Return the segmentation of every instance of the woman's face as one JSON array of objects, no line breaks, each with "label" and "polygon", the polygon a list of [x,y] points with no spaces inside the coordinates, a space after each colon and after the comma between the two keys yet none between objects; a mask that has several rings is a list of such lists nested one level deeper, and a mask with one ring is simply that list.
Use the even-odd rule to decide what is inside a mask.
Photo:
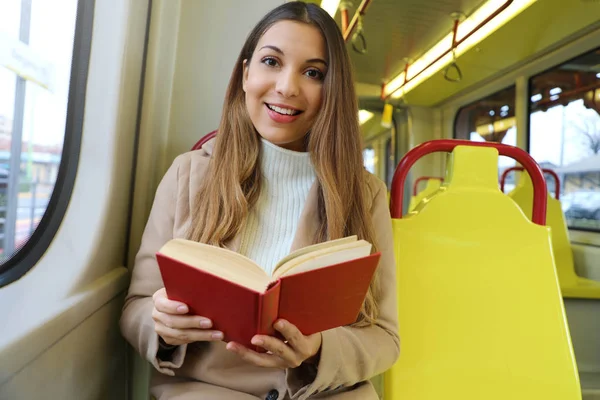
[{"label": "woman's face", "polygon": [[246,106],[253,125],[262,137],[272,143],[291,150],[304,151],[303,139],[311,128],[321,107],[323,82],[327,69],[326,46],[320,31],[314,26],[298,22],[285,20],[276,23],[265,32],[258,43],[251,60],[244,60],[244,70],[243,89],[245,93]]}]

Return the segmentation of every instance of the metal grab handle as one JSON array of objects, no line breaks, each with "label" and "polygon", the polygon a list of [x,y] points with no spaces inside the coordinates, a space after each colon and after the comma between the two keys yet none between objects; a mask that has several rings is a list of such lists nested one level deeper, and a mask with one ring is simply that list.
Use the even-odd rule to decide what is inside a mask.
[{"label": "metal grab handle", "polygon": [[[452,82],[459,82],[462,80],[463,76],[462,72],[460,68],[456,62],[453,62],[447,66],[444,70],[444,77],[447,81]],[[457,75],[456,77],[452,77],[450,74],[451,69],[455,71]]]},{"label": "metal grab handle", "polygon": [[392,182],[390,203],[391,216],[398,219],[402,218],[403,200],[403,196],[405,181],[408,173],[410,169],[418,159],[428,154],[436,152],[450,152],[458,145],[481,147],[492,147],[497,149],[500,155],[511,157],[524,166],[532,179],[534,190],[532,221],[537,224],[545,226],[546,219],[547,197],[547,186],[540,167],[527,152],[519,148],[499,143],[485,142],[474,142],[466,140],[450,139],[444,139],[440,140],[434,140],[423,143],[409,151],[402,159],[396,168]]},{"label": "metal grab handle", "polygon": [[418,185],[421,181],[433,179],[443,181],[443,178],[434,176],[421,176],[423,177],[419,177],[415,182],[413,186],[413,196],[415,196],[417,195],[417,191]]},{"label": "metal grab handle", "polygon": [[[363,32],[361,28],[355,32],[351,41],[353,50],[360,54],[364,54],[363,55],[367,53],[367,45],[365,37]],[[357,45],[358,39],[360,39],[361,44],[362,48]]]},{"label": "metal grab handle", "polygon": [[[559,201],[560,193],[560,180],[557,174],[553,170],[544,168],[542,171],[545,174],[549,174],[554,178],[555,182],[555,198]],[[513,171],[524,171],[524,167],[513,167],[506,169],[503,173],[501,177],[500,184],[501,191],[504,192],[505,180],[509,173]]]}]

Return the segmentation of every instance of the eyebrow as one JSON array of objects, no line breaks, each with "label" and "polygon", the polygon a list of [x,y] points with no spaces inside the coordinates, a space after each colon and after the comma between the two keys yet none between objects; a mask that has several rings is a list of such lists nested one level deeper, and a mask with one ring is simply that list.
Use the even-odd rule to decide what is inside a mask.
[{"label": "eyebrow", "polygon": [[[266,45],[262,47],[259,51],[266,48],[270,49],[284,56],[285,55],[283,51],[277,47],[272,45]],[[324,65],[326,67],[328,67],[328,63],[324,60],[320,58],[314,58],[306,61],[308,63],[320,63]]]}]

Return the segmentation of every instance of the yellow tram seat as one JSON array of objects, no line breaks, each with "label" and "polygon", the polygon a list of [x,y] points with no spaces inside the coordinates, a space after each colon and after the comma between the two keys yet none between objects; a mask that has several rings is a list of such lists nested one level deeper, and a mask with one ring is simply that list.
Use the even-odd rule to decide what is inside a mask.
[{"label": "yellow tram seat", "polygon": [[414,210],[415,208],[423,199],[432,195],[441,187],[442,182],[438,179],[428,179],[425,188],[414,196],[411,197],[408,210],[410,212]]},{"label": "yellow tram seat", "polygon": [[[559,282],[563,297],[568,298],[577,298],[600,299],[600,282],[580,277],[576,274],[574,264],[572,251],[569,238],[567,226],[560,202],[549,194],[548,199],[546,225],[551,228],[552,236],[552,245],[555,258]],[[526,216],[531,217],[531,213],[533,200],[533,185],[531,179],[524,170],[520,175],[517,185],[508,195],[520,206]]]},{"label": "yellow tram seat", "polygon": [[407,217],[393,220],[398,279],[398,308],[401,349],[399,360],[385,375],[384,399],[389,400],[582,400],[579,378],[555,268],[549,228],[532,223],[514,202],[498,189],[498,151],[493,148],[457,146],[449,157],[446,181],[428,204]]}]

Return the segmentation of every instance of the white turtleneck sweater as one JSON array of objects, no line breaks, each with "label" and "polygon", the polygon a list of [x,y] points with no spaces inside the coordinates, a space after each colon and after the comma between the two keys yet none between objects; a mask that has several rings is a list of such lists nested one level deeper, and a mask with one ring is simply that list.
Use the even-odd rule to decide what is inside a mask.
[{"label": "white turtleneck sweater", "polygon": [[316,176],[308,152],[296,152],[279,147],[262,138],[260,164],[262,175],[261,191],[257,202],[249,213],[246,224],[242,232],[240,253],[253,260],[264,269],[267,274],[271,275],[277,262],[289,253],[298,223],[299,218],[304,206],[307,196]]}]

